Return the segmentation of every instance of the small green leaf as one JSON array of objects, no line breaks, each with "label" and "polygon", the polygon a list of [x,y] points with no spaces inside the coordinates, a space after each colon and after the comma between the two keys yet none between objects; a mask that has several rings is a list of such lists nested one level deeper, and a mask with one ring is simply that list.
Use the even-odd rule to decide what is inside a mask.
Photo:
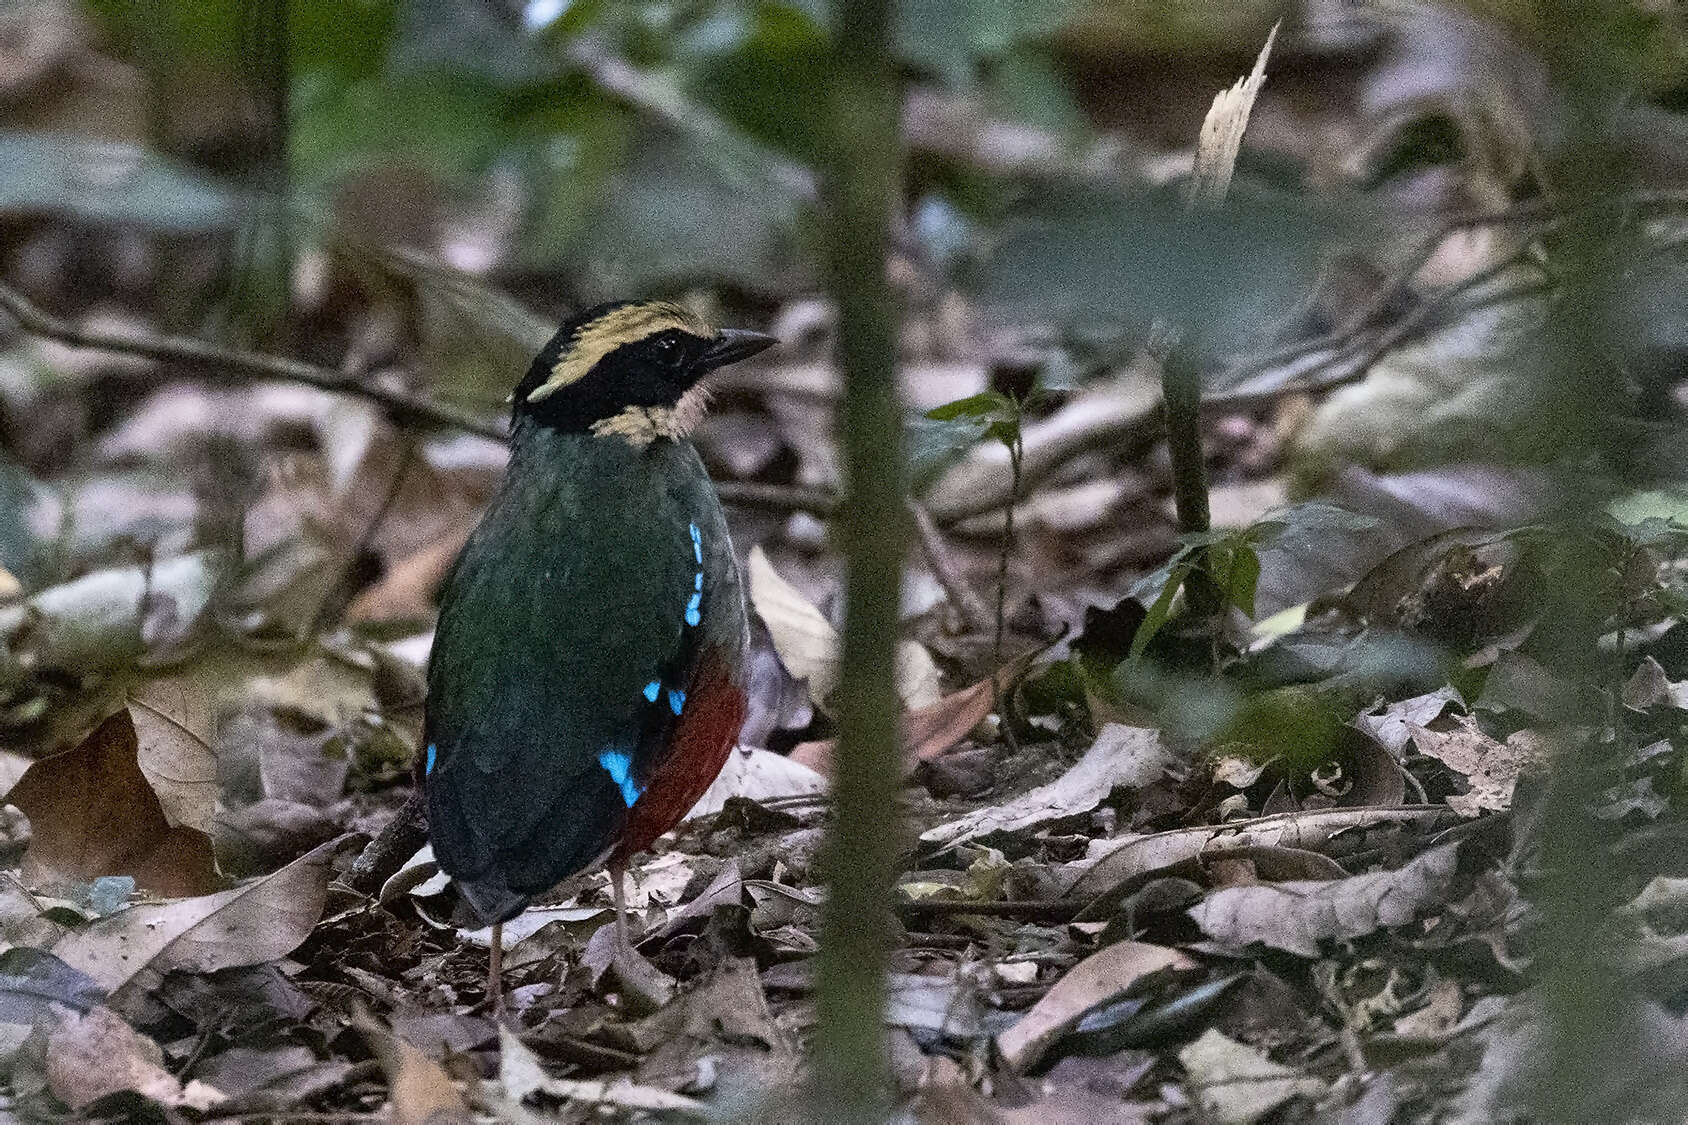
[{"label": "small green leaf", "polygon": [[1011,419],[999,419],[990,423],[985,432],[987,437],[997,440],[1012,451],[1020,437],[1020,427],[1018,418]]},{"label": "small green leaf", "polygon": [[945,404],[927,411],[925,417],[937,421],[948,421],[967,418],[985,421],[1006,413],[1014,413],[1014,404],[1008,397],[997,391],[986,391],[981,393]]},{"label": "small green leaf", "polygon": [[1255,596],[1261,569],[1259,557],[1252,545],[1240,538],[1230,549],[1230,563],[1224,588],[1224,594],[1228,602],[1239,609],[1252,620],[1255,614]]},{"label": "small green leaf", "polygon": [[1133,639],[1129,657],[1130,661],[1136,662],[1168,619],[1175,596],[1193,570],[1193,564],[1187,562],[1176,565],[1170,570],[1165,584],[1156,600],[1149,607],[1144,618]]}]

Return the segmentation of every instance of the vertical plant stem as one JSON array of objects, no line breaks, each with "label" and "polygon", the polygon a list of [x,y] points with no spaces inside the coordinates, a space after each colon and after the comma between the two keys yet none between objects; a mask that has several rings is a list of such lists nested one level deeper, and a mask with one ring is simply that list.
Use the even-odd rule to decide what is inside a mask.
[{"label": "vertical plant stem", "polygon": [[1009,559],[1015,543],[1014,512],[1020,497],[1024,448],[1020,431],[1023,418],[1016,420],[1016,432],[1009,448],[1012,484],[1009,501],[1004,510],[1005,518],[1004,536],[999,557],[992,669],[993,707],[998,717],[1003,738],[1011,752],[1018,752],[1019,747],[1006,709],[1004,687],[995,674],[1002,667],[1005,630],[1005,601]]},{"label": "vertical plant stem", "polygon": [[[1623,189],[1624,167],[1605,139],[1619,90],[1614,54],[1619,33],[1611,7],[1596,0],[1545,0],[1536,7],[1537,26],[1549,30],[1544,46],[1565,113],[1561,147],[1546,157],[1547,186],[1567,215],[1555,253],[1566,281],[1545,334],[1543,374],[1524,437],[1526,455],[1556,454],[1563,529],[1558,572],[1545,593],[1536,645],[1558,674],[1574,684],[1598,679],[1596,640],[1610,607],[1598,593],[1603,562],[1591,530],[1603,499],[1598,484],[1615,451],[1613,384],[1617,382],[1604,283],[1616,274],[1618,247],[1600,197]],[[1548,1049],[1533,1089],[1537,1119],[1548,1123],[1629,1120],[1648,1115],[1649,1085],[1636,1080],[1632,990],[1623,983],[1600,936],[1623,884],[1612,869],[1613,826],[1592,818],[1588,809],[1605,776],[1598,740],[1564,725],[1554,730],[1555,758],[1539,826],[1542,882],[1536,898],[1542,921],[1543,986]]]},{"label": "vertical plant stem", "polygon": [[[1157,323],[1156,328],[1168,335],[1157,344],[1151,340],[1161,366],[1164,410],[1176,515],[1181,534],[1205,533],[1210,527],[1208,488],[1200,429],[1201,373],[1191,348],[1170,339],[1170,330]],[[1207,552],[1203,549],[1192,556],[1192,568],[1184,588],[1191,612],[1200,617],[1217,613],[1224,604],[1212,575]]]},{"label": "vertical plant stem", "polygon": [[824,202],[830,282],[840,310],[839,357],[846,381],[839,438],[845,459],[846,495],[838,520],[846,564],[846,606],[839,702],[839,743],[835,781],[836,817],[823,860],[828,885],[819,962],[815,1119],[857,1125],[882,1122],[889,1107],[889,1076],[882,1025],[891,924],[889,901],[899,840],[900,750],[894,672],[901,575],[907,537],[903,476],[902,419],[896,384],[896,309],[885,271],[887,231],[899,184],[899,95],[889,56],[890,0],[834,0],[833,51],[826,105],[829,140]]}]

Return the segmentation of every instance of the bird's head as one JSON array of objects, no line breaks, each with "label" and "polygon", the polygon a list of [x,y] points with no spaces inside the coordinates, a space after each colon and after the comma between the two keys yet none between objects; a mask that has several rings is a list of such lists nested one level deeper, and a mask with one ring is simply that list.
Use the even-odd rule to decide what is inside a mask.
[{"label": "bird's head", "polygon": [[683,438],[700,419],[706,400],[698,382],[708,372],[760,352],[775,342],[773,337],[750,331],[714,328],[681,306],[664,302],[616,302],[597,306],[568,319],[540,352],[513,394],[513,421],[518,424],[527,421],[559,430],[617,437],[642,446],[660,437]]}]

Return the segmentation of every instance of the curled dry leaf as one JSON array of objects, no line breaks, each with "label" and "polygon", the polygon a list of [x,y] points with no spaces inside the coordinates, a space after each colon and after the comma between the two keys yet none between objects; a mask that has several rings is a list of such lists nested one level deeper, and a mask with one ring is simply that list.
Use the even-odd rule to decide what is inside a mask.
[{"label": "curled dry leaf", "polygon": [[1295,1097],[1318,1098],[1326,1092],[1325,1082],[1271,1061],[1264,1053],[1209,1028],[1201,1037],[1180,1051],[1178,1057],[1187,1071],[1195,1100],[1210,1120],[1226,1125],[1249,1125]]},{"label": "curled dry leaf", "polygon": [[1464,701],[1457,689],[1448,686],[1431,693],[1414,697],[1388,705],[1377,714],[1360,714],[1352,724],[1362,732],[1369,735],[1399,760],[1411,742],[1413,728],[1426,726],[1439,717],[1450,704],[1464,707]]},{"label": "curled dry leaf", "polygon": [[1058,779],[999,806],[988,807],[924,832],[919,839],[926,844],[952,846],[995,833],[1019,831],[1089,811],[1101,803],[1116,787],[1141,787],[1156,781],[1175,760],[1162,744],[1159,730],[1107,724],[1082,759]]},{"label": "curled dry leaf", "polygon": [[1106,842],[1065,893],[1066,898],[1087,899],[1110,893],[1127,880],[1202,856],[1208,852],[1232,847],[1279,846],[1319,851],[1336,835],[1360,829],[1397,824],[1424,829],[1455,818],[1443,806],[1410,806],[1392,809],[1372,808],[1288,812],[1218,826],[1197,826]]},{"label": "curled dry leaf", "polygon": [[1079,963],[1063,977],[1018,1022],[997,1037],[997,1047],[1008,1067],[1023,1072],[1036,1064],[1048,1048],[1089,1009],[1123,993],[1140,978],[1163,969],[1194,969],[1195,963],[1175,949],[1124,940],[1104,948]]},{"label": "curled dry leaf", "polygon": [[[768,629],[780,661],[793,678],[806,682],[812,701],[823,708],[839,681],[840,637],[830,622],[797,588],[780,576],[758,545],[748,553],[751,606]],[[942,679],[929,652],[915,641],[900,642],[897,655],[897,690],[905,707],[920,708],[938,702]]]},{"label": "curled dry leaf", "polygon": [[174,969],[203,973],[260,963],[282,957],[301,944],[321,917],[332,862],[339,849],[354,838],[346,836],[322,845],[269,876],[214,894],[130,908],[100,919],[60,940],[52,952],[115,994],[131,984],[145,989],[163,972]]},{"label": "curled dry leaf", "polygon": [[1306,957],[1318,957],[1321,940],[1358,938],[1382,928],[1411,922],[1423,908],[1444,904],[1457,865],[1458,845],[1448,844],[1429,850],[1401,868],[1329,881],[1293,881],[1232,887],[1216,891],[1188,911],[1204,933],[1222,944],[1239,948],[1257,943]]},{"label": "curled dry leaf", "polygon": [[61,1010],[57,1029],[49,1035],[46,1052],[46,1074],[51,1093],[72,1110],[79,1110],[108,1095],[131,1091],[166,1106],[207,1111],[225,1099],[221,1092],[196,1080],[184,1086],[163,1067],[163,1053],[157,1043],[135,1031],[108,1007],[96,1007],[84,1014]]},{"label": "curled dry leaf", "polygon": [[127,709],[111,715],[74,750],[34,762],[6,797],[30,818],[33,836],[23,862],[23,877],[30,883],[83,882],[110,875],[131,875],[139,887],[167,897],[204,894],[217,885],[210,838],[195,828],[171,825],[159,798],[138,763],[136,728]]}]

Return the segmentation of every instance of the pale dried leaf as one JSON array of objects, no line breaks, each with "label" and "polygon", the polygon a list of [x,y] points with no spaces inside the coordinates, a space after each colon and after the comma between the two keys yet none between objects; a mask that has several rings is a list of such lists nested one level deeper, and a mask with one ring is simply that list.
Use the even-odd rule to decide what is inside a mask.
[{"label": "pale dried leaf", "polygon": [[694,1099],[655,1087],[638,1085],[624,1079],[608,1081],[586,1081],[551,1077],[544,1070],[538,1058],[504,1025],[499,1030],[501,1056],[498,1080],[507,1096],[518,1103],[534,1093],[543,1093],[588,1107],[609,1107],[622,1110],[673,1114],[702,1119],[710,1116],[708,1108]]},{"label": "pale dried leaf", "polygon": [[1222,1125],[1250,1125],[1294,1097],[1317,1098],[1325,1094],[1325,1082],[1271,1061],[1264,1053],[1209,1028],[1199,1039],[1179,1051],[1178,1056],[1188,1074],[1188,1083],[1197,1102],[1209,1119]]},{"label": "pale dried leaf", "polygon": [[219,791],[217,761],[213,746],[217,729],[213,702],[202,680],[185,677],[148,680],[130,687],[130,712],[138,740],[138,763],[156,795],[170,825],[189,827],[209,834],[213,828]]},{"label": "pale dried leaf", "polygon": [[1208,936],[1230,947],[1241,948],[1257,943],[1306,957],[1318,957],[1321,940],[1360,938],[1381,928],[1410,923],[1422,909],[1444,904],[1457,866],[1457,845],[1451,844],[1431,849],[1397,870],[1374,872],[1331,881],[1292,881],[1232,887],[1215,891],[1187,912]]},{"label": "pale dried leaf", "polygon": [[1203,122],[1198,140],[1194,168],[1186,199],[1190,207],[1215,207],[1222,203],[1228,193],[1236,161],[1254,102],[1265,81],[1265,67],[1276,37],[1278,25],[1274,24],[1250,74],[1216,96]]},{"label": "pale dried leaf", "polygon": [[1457,689],[1447,686],[1436,691],[1390,704],[1377,714],[1361,714],[1352,722],[1355,727],[1373,738],[1399,760],[1411,741],[1413,728],[1428,726],[1451,704],[1464,708],[1464,701]]},{"label": "pale dried leaf", "polygon": [[49,1087],[56,1098],[75,1111],[111,1094],[132,1091],[166,1106],[205,1111],[226,1099],[220,1091],[195,1080],[184,1086],[163,1067],[163,1052],[154,1041],[136,1032],[108,1007],[97,1007],[84,1014],[59,1009],[59,1026],[49,1035],[46,1051],[46,1072]]},{"label": "pale dried leaf", "polygon": [[94,922],[60,940],[52,952],[114,993],[140,978],[139,987],[147,987],[158,973],[173,969],[204,973],[260,963],[285,956],[308,936],[321,915],[333,858],[349,836],[320,846],[271,875],[216,894],[128,908]]},{"label": "pale dried leaf", "polygon": [[759,545],[751,548],[748,558],[750,604],[768,629],[776,651],[788,673],[795,679],[806,682],[812,699],[818,705],[822,705],[837,685],[839,673],[839,635],[825,616],[776,571]]},{"label": "pale dried leaf", "polygon": [[455,1085],[442,1067],[417,1048],[378,1024],[370,1017],[365,1016],[355,1021],[386,1073],[389,1081],[388,1119],[392,1125],[465,1125],[471,1120],[469,1108]]},{"label": "pale dried leaf", "polygon": [[732,751],[720,774],[683,820],[718,813],[729,797],[738,796],[761,802],[779,798],[811,795],[825,792],[828,782],[822,774],[790,758],[757,748],[740,746]]},{"label": "pale dried leaf", "polygon": [[[802,593],[778,573],[758,544],[749,551],[748,563],[751,606],[768,630],[781,663],[793,678],[806,683],[812,702],[824,708],[839,680],[840,637],[836,629]],[[923,708],[940,701],[941,677],[932,655],[919,643],[904,640],[898,645],[896,677],[898,695],[906,708]]]},{"label": "pale dried leaf", "polygon": [[1462,816],[1475,817],[1485,810],[1500,811],[1511,807],[1513,790],[1519,777],[1527,770],[1545,768],[1549,755],[1549,747],[1541,736],[1527,730],[1515,732],[1503,744],[1484,734],[1471,717],[1459,716],[1454,731],[1441,732],[1415,726],[1410,728],[1414,744],[1420,753],[1435,758],[1464,777],[1471,787],[1468,792],[1447,797],[1447,805]]},{"label": "pale dried leaf", "polygon": [[1367,808],[1320,810],[1281,813],[1215,826],[1197,826],[1111,841],[1093,841],[1088,858],[1071,866],[1082,870],[1064,897],[1084,900],[1108,892],[1127,880],[1223,849],[1263,846],[1293,847],[1318,851],[1340,833],[1398,822],[1424,832],[1453,817],[1443,806],[1416,806],[1396,809]]},{"label": "pale dried leaf", "polygon": [[1142,787],[1155,781],[1175,760],[1162,744],[1159,730],[1108,724],[1080,761],[1054,782],[1039,787],[1003,805],[984,808],[959,819],[928,830],[921,835],[922,843],[951,846],[994,833],[1022,830],[1092,810],[1117,787]]},{"label": "pale dried leaf", "polygon": [[1048,1048],[1090,1008],[1125,992],[1138,978],[1167,968],[1192,969],[1195,963],[1178,950],[1150,944],[1123,941],[1107,946],[1085,959],[1064,975],[1017,1023],[997,1037],[997,1047],[1008,1066],[1021,1072],[1036,1064]]},{"label": "pale dried leaf", "polygon": [[1688,680],[1672,682],[1661,665],[1652,656],[1645,656],[1622,690],[1621,698],[1625,706],[1639,710],[1645,710],[1656,707],[1667,707],[1679,710],[1688,710]]}]

